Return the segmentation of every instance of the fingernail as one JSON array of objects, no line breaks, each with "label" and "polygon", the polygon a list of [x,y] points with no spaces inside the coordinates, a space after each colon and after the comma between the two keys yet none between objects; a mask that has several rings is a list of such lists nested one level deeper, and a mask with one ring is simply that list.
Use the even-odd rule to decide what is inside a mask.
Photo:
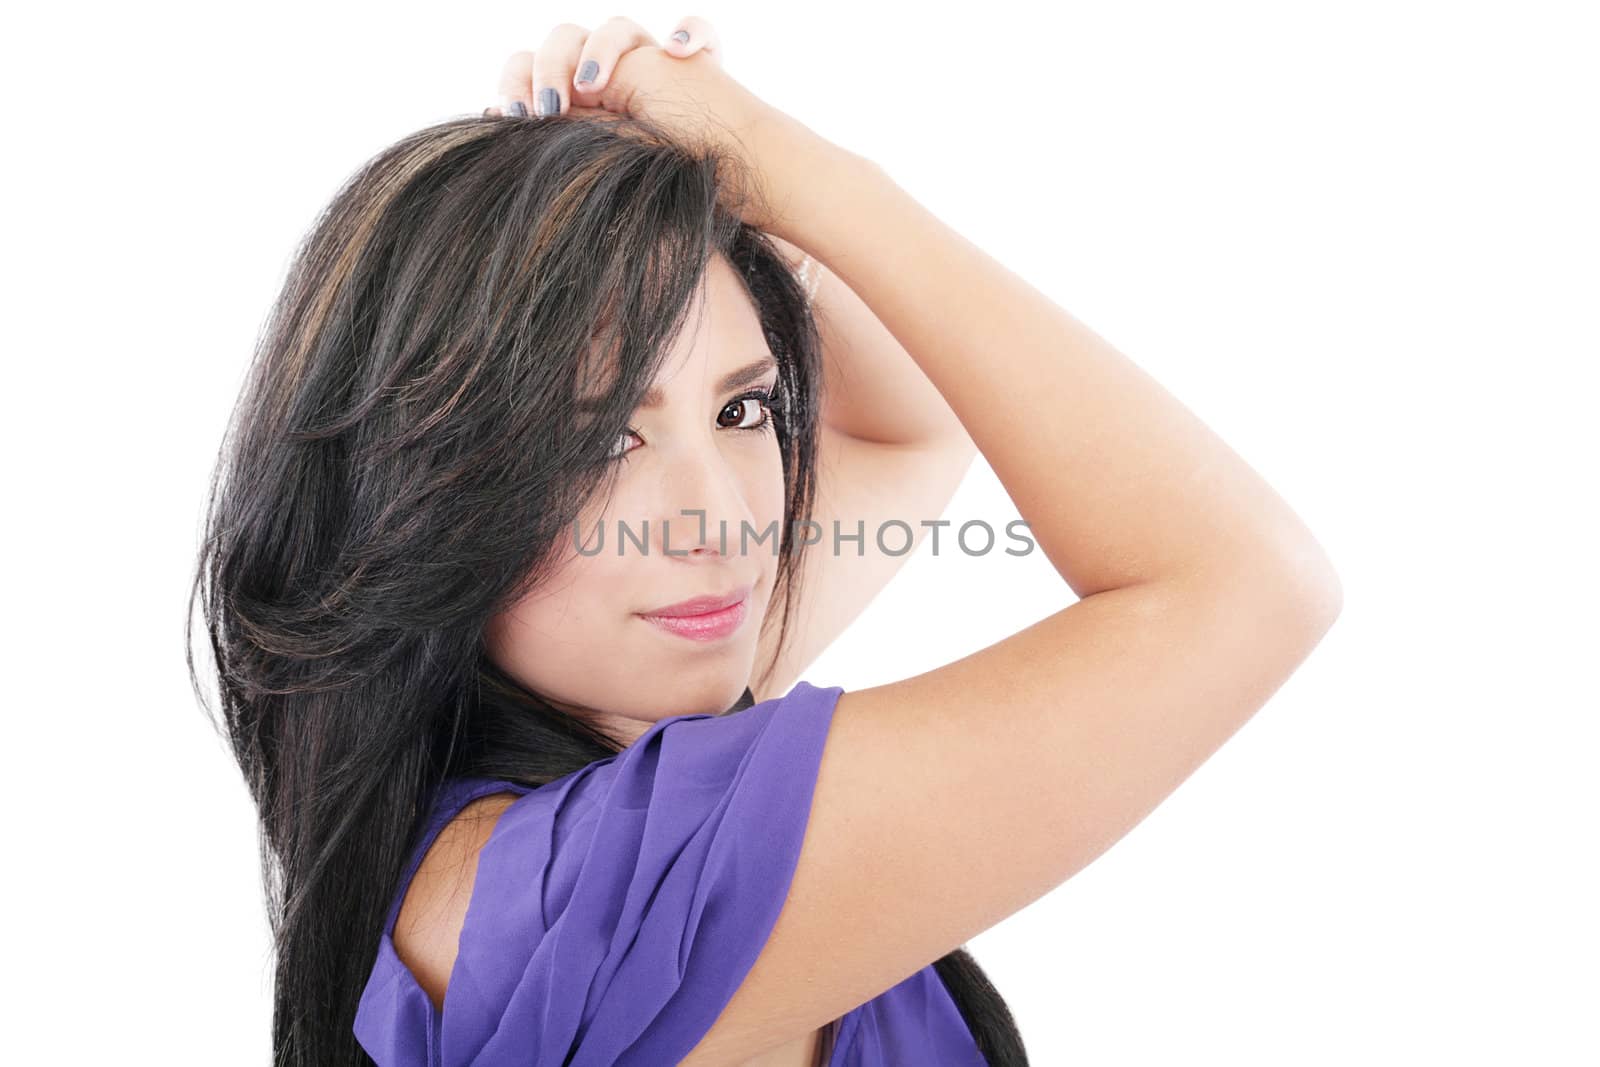
[{"label": "fingernail", "polygon": [[503,114],[518,117],[527,117],[527,111],[526,107],[521,100],[507,98],[504,103],[502,109]]},{"label": "fingernail", "polygon": [[559,111],[560,103],[560,98],[558,90],[552,87],[543,87],[537,93],[536,114],[541,117],[552,115]]},{"label": "fingernail", "polygon": [[690,36],[688,30],[679,30],[672,35],[671,39],[677,41],[682,44],[686,44]]},{"label": "fingernail", "polygon": [[580,85],[591,84],[594,80],[598,71],[598,62],[592,59],[588,59],[580,67],[576,81]]}]

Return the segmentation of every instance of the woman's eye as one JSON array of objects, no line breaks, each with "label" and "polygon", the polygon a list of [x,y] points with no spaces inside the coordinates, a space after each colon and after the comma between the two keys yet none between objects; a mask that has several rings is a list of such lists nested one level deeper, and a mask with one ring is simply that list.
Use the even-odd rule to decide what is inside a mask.
[{"label": "woman's eye", "polygon": [[[772,393],[757,393],[734,399],[720,411],[718,421],[720,426],[729,429],[768,432],[772,427],[772,413],[776,404]],[[628,439],[637,436],[637,431],[629,429],[620,433],[613,448],[609,454],[608,459],[620,459],[632,451]]]},{"label": "woman's eye", "polygon": [[768,411],[765,401],[766,397],[753,395],[737,399],[731,402],[722,410],[722,414],[732,419],[732,423],[722,423],[729,428],[744,429],[754,429],[760,427],[768,417]]},{"label": "woman's eye", "polygon": [[609,454],[610,458],[619,458],[631,450],[628,446],[628,439],[636,434],[631,430],[625,430],[619,434],[616,444]]}]

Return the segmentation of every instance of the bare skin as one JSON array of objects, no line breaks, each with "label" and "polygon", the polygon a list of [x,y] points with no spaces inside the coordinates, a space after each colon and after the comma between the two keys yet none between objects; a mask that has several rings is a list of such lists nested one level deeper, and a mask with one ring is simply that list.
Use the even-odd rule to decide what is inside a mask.
[{"label": "bare skin", "polygon": [[[1330,560],[1284,500],[1179,401],[1100,337],[928,212],[880,168],[792,124],[763,124],[767,160],[806,158],[814,165],[790,187],[792,210],[769,230],[820,260],[914,359],[992,467],[1076,601],[999,643],[911,679],[844,693],[836,705],[790,892],[765,948],[714,1024],[682,1062],[693,1067],[807,1067],[824,1026],[1058,887],[1131,830],[1258,711],[1319,642],[1340,613],[1343,592]],[[420,973],[447,975],[460,923],[449,908],[401,956]],[[841,447],[832,502],[854,526],[852,473],[891,453],[868,450],[864,435]],[[861,595],[840,593],[812,608],[806,640],[818,651],[860,610]],[[688,417],[675,424],[692,474],[731,470]],[[487,836],[486,821],[475,824],[435,870],[456,872]],[[412,892],[465,905],[471,881],[450,873],[445,890],[413,882]],[[694,76],[717,98],[743,102],[704,64]],[[633,63],[642,76],[663,69],[656,58]],[[825,589],[834,557],[823,553],[819,570]],[[934,446],[902,472],[947,452]],[[720,357],[714,343],[699,356],[712,365]]]},{"label": "bare skin", "polygon": [[[875,530],[888,519],[909,521],[914,536],[907,550],[886,554],[869,533],[862,551],[810,552],[802,568],[795,624],[779,648],[777,628],[749,627],[755,647],[736,641],[715,665],[681,661],[682,649],[672,648],[667,661],[626,643],[633,636],[593,627],[574,615],[575,605],[604,597],[600,567],[578,558],[565,576],[492,623],[488,635],[498,663],[560,707],[600,722],[615,735],[631,741],[662,716],[660,683],[625,688],[625,678],[599,685],[602,650],[625,648],[653,679],[673,679],[671,706],[683,712],[726,708],[749,685],[757,702],[785,694],[806,669],[868,605],[924,540],[930,529],[918,520],[940,517],[978,451],[950,405],[890,330],[819,260],[813,310],[822,337],[825,403],[820,418],[817,501],[812,518],[822,530]],[[764,450],[759,471],[724,444],[724,467],[693,483],[705,494],[726,490],[726,497],[647,496],[641,489],[658,485],[662,463],[683,474],[686,443],[671,401],[702,425],[714,399],[668,386],[669,405],[653,420],[655,447],[632,452],[615,508],[581,520],[586,531],[597,521],[614,531],[618,518],[637,528],[643,519],[672,521],[672,549],[681,552],[694,525],[680,509],[703,507],[713,528],[720,520],[735,534],[743,518],[760,530],[781,512],[781,472],[774,449]],[[636,22],[611,18],[593,32],[569,22],[554,26],[538,50],[513,53],[501,74],[500,93],[531,108],[536,86],[556,88],[566,111],[609,116],[602,93],[622,56],[656,43]],[[724,264],[716,262],[705,294],[703,333],[679,338],[670,360],[679,382],[706,381],[737,367],[736,355],[765,351],[758,320]],[[610,587],[645,591],[639,606],[755,581],[756,622],[771,604],[770,550],[736,564],[707,560],[695,582],[623,562],[607,571]],[[690,32],[687,44],[668,40],[667,53],[687,61],[710,57],[720,64],[725,49],[709,21],[691,16],[678,24]],[[597,90],[585,91],[573,82],[589,57],[598,60]],[[796,267],[807,253],[779,233],[769,235]],[[808,162],[798,153],[785,163],[802,172]]]},{"label": "bare skin", "polygon": [[[443,1011],[449,977],[459,950],[459,939],[475,882],[477,859],[502,813],[518,796],[512,792],[484,796],[468,804],[440,833],[423,858],[397,916],[393,939],[397,954],[438,1010]],[[833,1022],[766,1050],[743,1061],[743,1067],[815,1067],[831,1052]]]},{"label": "bare skin", "polygon": [[[685,557],[569,553],[562,576],[492,621],[485,638],[501,666],[571,713],[585,715],[628,744],[663,715],[728,708],[748,684],[758,702],[787,692],[812,660],[841,633],[910,557],[883,553],[869,536],[863,554],[818,552],[806,558],[796,619],[784,649],[758,623],[769,602],[775,559],[765,550],[742,558],[687,539],[698,524],[671,525],[671,547]],[[823,340],[829,400],[822,414],[815,520],[826,530],[893,517],[940,516],[975,456],[975,446],[907,353],[855,294],[825,270],[813,300]],[[581,519],[583,531],[618,518],[676,516],[678,506],[706,509],[708,523],[749,521],[756,529],[782,513],[782,470],[773,440],[748,436],[715,420],[728,398],[705,385],[746,363],[750,352],[765,348],[754,312],[726,264],[715,261],[704,288],[705,317],[688,316],[699,328],[680,338],[660,383],[665,403],[634,418],[642,439],[618,443],[631,453],[609,508]],[[480,798],[444,829],[424,858],[403,902],[394,933],[395,951],[436,1005],[442,1007],[476,873],[476,855],[514,793]],[[735,637],[710,649],[685,649],[683,639],[658,634],[628,611],[691,595],[675,571],[689,574],[710,589],[752,580],[758,609]],[[748,1067],[810,1067],[829,1049],[831,1022],[743,1061]],[[692,498],[662,500],[662,484],[719,487]],[[662,677],[680,678],[677,701],[663,706],[657,686]],[[641,669],[620,677],[605,667],[623,653]],[[773,681],[763,687],[752,675],[778,655]],[[677,481],[663,479],[660,464],[673,464]],[[778,238],[795,262],[805,253]]]},{"label": "bare skin", "polygon": [[[680,641],[642,630],[617,611],[601,624],[584,605],[617,601],[606,591],[627,589],[639,608],[687,596],[679,583],[638,566],[644,560],[569,555],[565,576],[492,622],[485,636],[500,665],[569,713],[585,715],[628,743],[664,715],[726,708],[749,685],[757,702],[788,693],[810,663],[844,631],[913,553],[885,554],[869,536],[861,553],[812,552],[801,572],[799,605],[785,647],[777,646],[775,629],[758,626],[772,589],[771,554],[761,551],[742,561],[720,557],[683,539],[696,525],[674,517],[671,548],[692,548],[699,563],[673,569],[723,573],[706,581],[711,587],[753,580],[758,609],[738,636],[711,654],[694,653],[701,668],[667,708],[659,701],[659,678],[684,675]],[[817,499],[812,518],[826,531],[864,521],[869,531],[887,518],[939,517],[970,467],[977,449],[954,413],[903,347],[856,294],[819,261],[812,309],[822,335],[825,403],[820,419]],[[742,442],[726,428],[717,450],[695,448],[681,426],[708,427],[723,398],[701,388],[765,347],[754,312],[725,263],[713,262],[702,300],[688,317],[700,330],[679,338],[661,385],[667,404],[634,420],[657,454],[648,454],[637,440],[609,511],[584,517],[581,529],[623,517],[678,516],[677,506],[707,508],[707,521],[748,519],[758,529],[782,511],[782,475],[774,445]],[[445,828],[424,858],[404,900],[394,931],[395,949],[424,990],[441,1010],[474,882],[477,854],[514,793],[479,798]],[[745,1067],[812,1067],[832,1050],[833,1021],[742,1061]],[[723,509],[703,498],[653,502],[643,491],[660,484],[656,462],[699,465],[704,473],[685,480],[726,486]],[[632,678],[653,680],[636,692],[599,691],[595,678],[626,684],[604,668],[633,637],[645,642],[630,648],[631,662],[650,664]],[[576,69],[581,36],[555,34],[567,51],[540,48],[542,63]],[[520,93],[533,75],[533,53],[518,53],[507,74]],[[774,233],[772,239],[795,267],[807,253]],[[690,19],[697,51],[713,32],[703,20]],[[913,550],[929,529],[916,523]],[[702,442],[715,439],[719,431],[704,428]],[[769,682],[759,678],[776,658]]]},{"label": "bare skin", "polygon": [[[716,383],[769,352],[755,312],[731,268],[718,257],[657,382],[663,403],[636,412],[620,448],[627,452],[612,496],[579,517],[579,528],[589,545],[592,531],[607,530],[605,550],[586,556],[564,537],[558,574],[488,623],[485,645],[499,666],[558,707],[596,723],[629,744],[664,715],[725,710],[750,685],[758,702],[788,692],[808,664],[858,615],[910,556],[883,551],[875,536],[836,554],[823,542],[805,557],[795,620],[783,649],[776,645],[777,628],[760,626],[772,602],[777,560],[770,541],[739,546],[739,531],[781,524],[784,505],[783,473],[776,437],[749,430],[764,418],[757,403],[739,397],[776,382],[776,365],[737,389],[720,389]],[[917,418],[918,409],[944,403],[904,352],[849,291],[828,275],[816,295],[830,390],[819,433],[817,501],[812,516],[821,529],[875,529],[882,520],[940,516],[976,452],[951,415]],[[732,637],[707,645],[663,633],[637,613],[699,594],[747,586],[752,587],[748,619]],[[649,533],[650,554],[614,551],[617,525]],[[628,673],[610,669],[619,659],[634,665]],[[930,528],[918,524],[914,546]],[[776,656],[770,682],[761,681]]]}]

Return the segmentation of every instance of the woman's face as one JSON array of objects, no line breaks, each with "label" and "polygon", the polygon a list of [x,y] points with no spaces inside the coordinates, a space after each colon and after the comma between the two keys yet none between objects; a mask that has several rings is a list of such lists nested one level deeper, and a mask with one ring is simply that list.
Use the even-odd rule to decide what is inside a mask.
[{"label": "woman's face", "polygon": [[[616,443],[618,471],[612,496],[594,501],[560,540],[556,573],[512,607],[490,620],[485,632],[487,654],[501,669],[560,709],[588,719],[628,745],[661,718],[685,713],[721,713],[733,705],[751,682],[760,626],[771,598],[785,501],[781,455],[770,412],[758,395],[773,391],[778,371],[751,301],[725,258],[715,256],[655,384],[659,403],[641,405]],[[747,593],[740,608],[670,625],[646,616],[692,598]],[[723,380],[744,370],[738,382]]]}]

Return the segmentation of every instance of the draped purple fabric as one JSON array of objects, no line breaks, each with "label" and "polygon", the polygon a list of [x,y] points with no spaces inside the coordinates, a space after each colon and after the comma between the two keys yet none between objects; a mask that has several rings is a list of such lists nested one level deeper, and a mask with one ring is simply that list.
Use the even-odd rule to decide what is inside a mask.
[{"label": "draped purple fabric", "polygon": [[[707,1033],[764,946],[788,893],[807,823],[822,750],[842,687],[817,688],[801,680],[787,694],[727,715],[691,714],[661,719],[627,749],[538,788],[484,779],[452,779],[441,789],[390,912],[353,1027],[357,1040],[381,1067],[602,1067],[676,1064]],[[502,791],[516,793],[483,847],[442,1013],[438,1011],[396,954],[391,935],[405,889],[437,833],[473,799]],[[930,966],[842,1016],[829,1067],[886,1067],[905,1064],[981,1067],[985,1062],[936,971]]]}]

